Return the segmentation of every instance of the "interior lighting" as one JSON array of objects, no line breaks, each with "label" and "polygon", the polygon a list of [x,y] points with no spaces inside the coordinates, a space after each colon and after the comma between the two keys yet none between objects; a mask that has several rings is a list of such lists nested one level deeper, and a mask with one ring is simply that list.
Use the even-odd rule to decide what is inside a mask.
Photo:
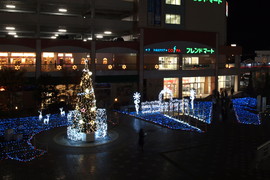
[{"label": "interior lighting", "polygon": [[231,47],[236,47],[238,45],[234,44],[231,44]]},{"label": "interior lighting", "polygon": [[14,5],[6,5],[6,8],[12,8],[13,9],[17,7]]},{"label": "interior lighting", "polygon": [[110,31],[104,31],[104,34],[108,34],[108,35],[113,33]]},{"label": "interior lighting", "polygon": [[84,42],[88,41],[86,40],[88,39],[83,39]]},{"label": "interior lighting", "polygon": [[96,35],[96,37],[100,39],[104,37],[101,35]]},{"label": "interior lighting", "polygon": [[86,39],[91,40],[92,40],[92,37],[89,37]]},{"label": "interior lighting", "polygon": [[59,32],[66,32],[68,30],[64,29],[58,29]]},{"label": "interior lighting", "polygon": [[60,12],[67,12],[67,9],[61,8],[57,10]]},{"label": "interior lighting", "polygon": [[118,98],[116,98],[115,97],[114,102],[118,102]]},{"label": "interior lighting", "polygon": [[51,39],[56,39],[56,36],[51,36]]},{"label": "interior lighting", "polygon": [[16,35],[16,32],[8,32],[9,35]]},{"label": "interior lighting", "polygon": [[15,27],[8,26],[7,28],[6,26],[6,30],[15,30]]}]

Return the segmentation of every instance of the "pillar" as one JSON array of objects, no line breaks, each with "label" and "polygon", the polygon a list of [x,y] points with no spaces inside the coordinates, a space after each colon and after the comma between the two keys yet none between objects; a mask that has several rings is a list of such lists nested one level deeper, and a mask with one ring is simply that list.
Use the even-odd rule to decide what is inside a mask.
[{"label": "pillar", "polygon": [[143,95],[144,95],[143,90],[144,88],[143,86],[144,82],[143,84],[144,78],[144,30],[142,29],[140,29],[140,41],[139,58],[139,69],[138,67],[139,73],[139,93],[140,91],[142,102],[144,98]]},{"label": "pillar", "polygon": [[36,41],[36,69],[35,73],[36,71],[35,75],[36,79],[41,75],[41,40],[39,39],[37,40]]}]

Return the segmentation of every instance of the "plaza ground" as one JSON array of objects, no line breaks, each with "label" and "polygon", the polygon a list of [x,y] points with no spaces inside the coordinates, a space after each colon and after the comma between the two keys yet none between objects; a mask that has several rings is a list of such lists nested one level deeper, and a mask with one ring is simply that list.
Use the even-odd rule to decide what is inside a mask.
[{"label": "plaza ground", "polygon": [[[45,155],[25,163],[9,159],[0,161],[0,170],[1,178],[5,180],[16,179],[77,179],[100,179],[104,180],[125,179],[183,179],[188,180],[199,179],[253,179],[270,179],[270,174],[268,166],[262,163],[256,169],[255,158],[256,148],[269,139],[269,129],[266,124],[261,126],[240,124],[235,121],[234,113],[231,110],[226,121],[220,121],[218,113],[214,113],[212,124],[208,126],[207,132],[203,133],[177,130],[172,130],[122,114],[111,112],[109,118],[117,123],[114,126],[110,125],[109,129],[118,133],[119,137],[111,143],[88,148],[83,148],[67,147],[58,144],[52,139],[58,134],[66,130],[65,127],[50,130],[37,135],[36,140],[37,145],[46,147],[48,151]],[[140,128],[144,128],[147,133],[145,140],[145,146],[143,153],[138,146],[138,133]]]}]

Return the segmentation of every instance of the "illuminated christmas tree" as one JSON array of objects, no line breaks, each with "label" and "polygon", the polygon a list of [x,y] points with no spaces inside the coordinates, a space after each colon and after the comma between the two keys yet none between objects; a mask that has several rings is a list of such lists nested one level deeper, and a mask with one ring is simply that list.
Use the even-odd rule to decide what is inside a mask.
[{"label": "illuminated christmas tree", "polygon": [[[79,91],[77,95],[77,101],[73,118],[73,124],[71,127],[72,130],[76,131],[76,133],[80,134],[84,134],[87,136],[91,135],[94,136],[89,139],[92,139],[94,138],[95,131],[97,130],[96,119],[96,102],[93,85],[92,84],[92,80],[91,78],[92,72],[90,72],[88,68],[87,61],[86,62],[81,79]],[[90,137],[86,137],[87,140]],[[80,139],[78,136],[78,140]],[[82,136],[82,140],[84,139]]]}]

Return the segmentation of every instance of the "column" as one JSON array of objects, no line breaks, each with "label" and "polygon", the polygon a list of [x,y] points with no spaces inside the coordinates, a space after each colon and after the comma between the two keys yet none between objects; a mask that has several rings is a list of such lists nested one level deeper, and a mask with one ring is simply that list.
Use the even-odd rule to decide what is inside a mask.
[{"label": "column", "polygon": [[39,78],[40,74],[41,76],[41,40],[39,39],[37,40],[36,41],[36,70],[35,77],[36,79]]},{"label": "column", "polygon": [[217,32],[216,34],[216,52],[214,53],[216,53],[215,68],[215,88],[218,92],[219,91],[218,86],[218,70],[219,56],[219,48],[218,50],[219,46],[219,39],[218,41],[219,36]]},{"label": "column", "polygon": [[144,96],[143,92],[144,86],[143,88],[144,74],[144,30],[142,29],[140,29],[140,42],[139,57],[139,93],[140,91],[142,102],[143,100],[143,94]]}]

